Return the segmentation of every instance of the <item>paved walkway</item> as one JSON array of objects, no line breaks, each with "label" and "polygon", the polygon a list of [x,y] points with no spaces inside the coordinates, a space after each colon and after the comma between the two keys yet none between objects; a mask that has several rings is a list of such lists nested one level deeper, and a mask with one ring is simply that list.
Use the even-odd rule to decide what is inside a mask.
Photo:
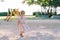
[{"label": "paved walkway", "polygon": [[17,27],[17,23],[16,25],[17,21],[16,23],[17,20],[13,20],[8,22],[3,20],[0,20],[0,40],[60,40],[60,20],[52,20],[47,19],[43,20],[26,20],[27,24],[27,26],[28,24],[31,29],[29,32],[25,32],[24,37],[23,38],[19,36],[18,28]]}]

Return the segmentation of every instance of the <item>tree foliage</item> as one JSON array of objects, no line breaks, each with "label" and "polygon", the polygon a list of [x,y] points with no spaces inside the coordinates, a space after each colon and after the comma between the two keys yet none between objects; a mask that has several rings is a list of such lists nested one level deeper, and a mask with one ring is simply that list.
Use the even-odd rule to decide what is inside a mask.
[{"label": "tree foliage", "polygon": [[23,3],[25,3],[25,2],[30,5],[33,4],[41,5],[44,4],[48,4],[48,0],[24,0]]},{"label": "tree foliage", "polygon": [[60,0],[24,0],[23,3],[26,3],[30,5],[35,4],[45,6],[54,6],[55,7],[60,6]]}]

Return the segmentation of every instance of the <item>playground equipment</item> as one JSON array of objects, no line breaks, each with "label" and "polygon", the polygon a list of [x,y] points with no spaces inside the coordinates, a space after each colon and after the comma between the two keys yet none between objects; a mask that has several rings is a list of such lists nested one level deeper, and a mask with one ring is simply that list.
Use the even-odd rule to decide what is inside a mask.
[{"label": "playground equipment", "polygon": [[19,13],[18,9],[14,9],[12,13],[14,14],[14,19],[16,19],[16,18],[19,14]]},{"label": "playground equipment", "polygon": [[15,20],[16,18],[16,16],[20,14],[19,13],[18,9],[8,9],[8,11],[7,15],[6,20],[12,20],[12,17],[13,15]]}]

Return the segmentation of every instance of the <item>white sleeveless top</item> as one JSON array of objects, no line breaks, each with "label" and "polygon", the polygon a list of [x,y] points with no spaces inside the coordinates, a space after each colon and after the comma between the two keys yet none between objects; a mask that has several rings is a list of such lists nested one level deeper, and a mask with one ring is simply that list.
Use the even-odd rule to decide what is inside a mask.
[{"label": "white sleeveless top", "polygon": [[21,24],[25,24],[25,17],[23,16],[18,16],[18,21],[19,19]]},{"label": "white sleeveless top", "polygon": [[20,20],[21,26],[25,32],[29,32],[30,31],[30,27],[26,24],[24,15],[22,18],[22,16],[18,16],[18,20]]}]

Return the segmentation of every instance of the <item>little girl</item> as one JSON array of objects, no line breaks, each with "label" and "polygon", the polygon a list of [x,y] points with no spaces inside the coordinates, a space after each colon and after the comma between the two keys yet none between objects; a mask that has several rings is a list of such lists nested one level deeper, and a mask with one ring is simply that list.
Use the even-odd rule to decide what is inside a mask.
[{"label": "little girl", "polygon": [[25,11],[21,11],[21,13],[18,17],[18,29],[20,33],[20,36],[23,37],[23,33],[26,31],[29,31],[30,29],[27,25],[25,21]]}]

